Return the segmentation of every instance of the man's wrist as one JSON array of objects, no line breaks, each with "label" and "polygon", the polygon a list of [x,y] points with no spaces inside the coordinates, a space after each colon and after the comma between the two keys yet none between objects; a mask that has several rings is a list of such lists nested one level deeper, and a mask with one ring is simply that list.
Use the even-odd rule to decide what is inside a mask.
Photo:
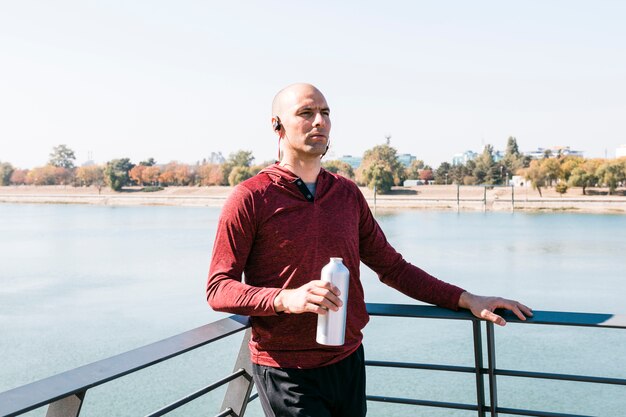
[{"label": "man's wrist", "polygon": [[274,299],[273,304],[275,312],[278,313],[285,311],[285,308],[283,302],[283,290],[282,290],[277,293],[277,294]]},{"label": "man's wrist", "polygon": [[471,301],[473,294],[469,293],[468,291],[465,291],[460,295],[459,299],[458,304],[459,308],[470,309]]}]

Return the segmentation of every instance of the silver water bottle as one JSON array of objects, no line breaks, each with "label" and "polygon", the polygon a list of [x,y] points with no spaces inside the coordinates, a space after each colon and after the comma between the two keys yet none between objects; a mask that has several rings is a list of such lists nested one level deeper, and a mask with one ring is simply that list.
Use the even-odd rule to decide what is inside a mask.
[{"label": "silver water bottle", "polygon": [[329,310],[324,315],[318,315],[316,342],[320,344],[335,346],[339,346],[344,344],[345,336],[347,307],[349,286],[349,271],[342,262],[342,258],[332,257],[327,265],[321,270],[321,280],[330,282],[338,288],[340,292],[340,298],[343,304],[338,311]]}]

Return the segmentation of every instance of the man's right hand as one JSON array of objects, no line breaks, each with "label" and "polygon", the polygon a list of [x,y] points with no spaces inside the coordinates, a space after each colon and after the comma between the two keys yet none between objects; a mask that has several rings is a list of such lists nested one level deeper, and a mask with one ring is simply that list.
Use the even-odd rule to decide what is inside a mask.
[{"label": "man's right hand", "polygon": [[276,312],[283,312],[293,314],[309,313],[324,314],[329,310],[336,311],[343,305],[339,298],[340,292],[338,288],[329,282],[318,280],[314,280],[296,289],[284,289],[274,298],[274,307]]}]

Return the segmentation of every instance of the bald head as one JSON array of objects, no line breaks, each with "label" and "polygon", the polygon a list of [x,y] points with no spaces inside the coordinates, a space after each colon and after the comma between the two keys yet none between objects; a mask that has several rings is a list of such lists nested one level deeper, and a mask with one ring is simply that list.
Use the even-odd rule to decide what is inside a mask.
[{"label": "bald head", "polygon": [[307,83],[296,83],[288,86],[279,91],[275,96],[272,103],[272,115],[282,116],[285,110],[296,104],[300,97],[305,96],[312,93],[317,94],[323,97],[323,95],[319,89],[312,85]]}]

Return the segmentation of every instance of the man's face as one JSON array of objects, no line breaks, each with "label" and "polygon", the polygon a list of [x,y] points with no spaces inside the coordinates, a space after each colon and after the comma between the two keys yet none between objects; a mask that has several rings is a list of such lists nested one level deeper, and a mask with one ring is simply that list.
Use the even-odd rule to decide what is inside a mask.
[{"label": "man's face", "polygon": [[299,86],[286,93],[283,111],[280,117],[284,132],[284,148],[286,152],[293,151],[299,158],[319,157],[325,153],[328,142],[331,125],[329,108],[323,95],[315,88],[308,86]]}]

